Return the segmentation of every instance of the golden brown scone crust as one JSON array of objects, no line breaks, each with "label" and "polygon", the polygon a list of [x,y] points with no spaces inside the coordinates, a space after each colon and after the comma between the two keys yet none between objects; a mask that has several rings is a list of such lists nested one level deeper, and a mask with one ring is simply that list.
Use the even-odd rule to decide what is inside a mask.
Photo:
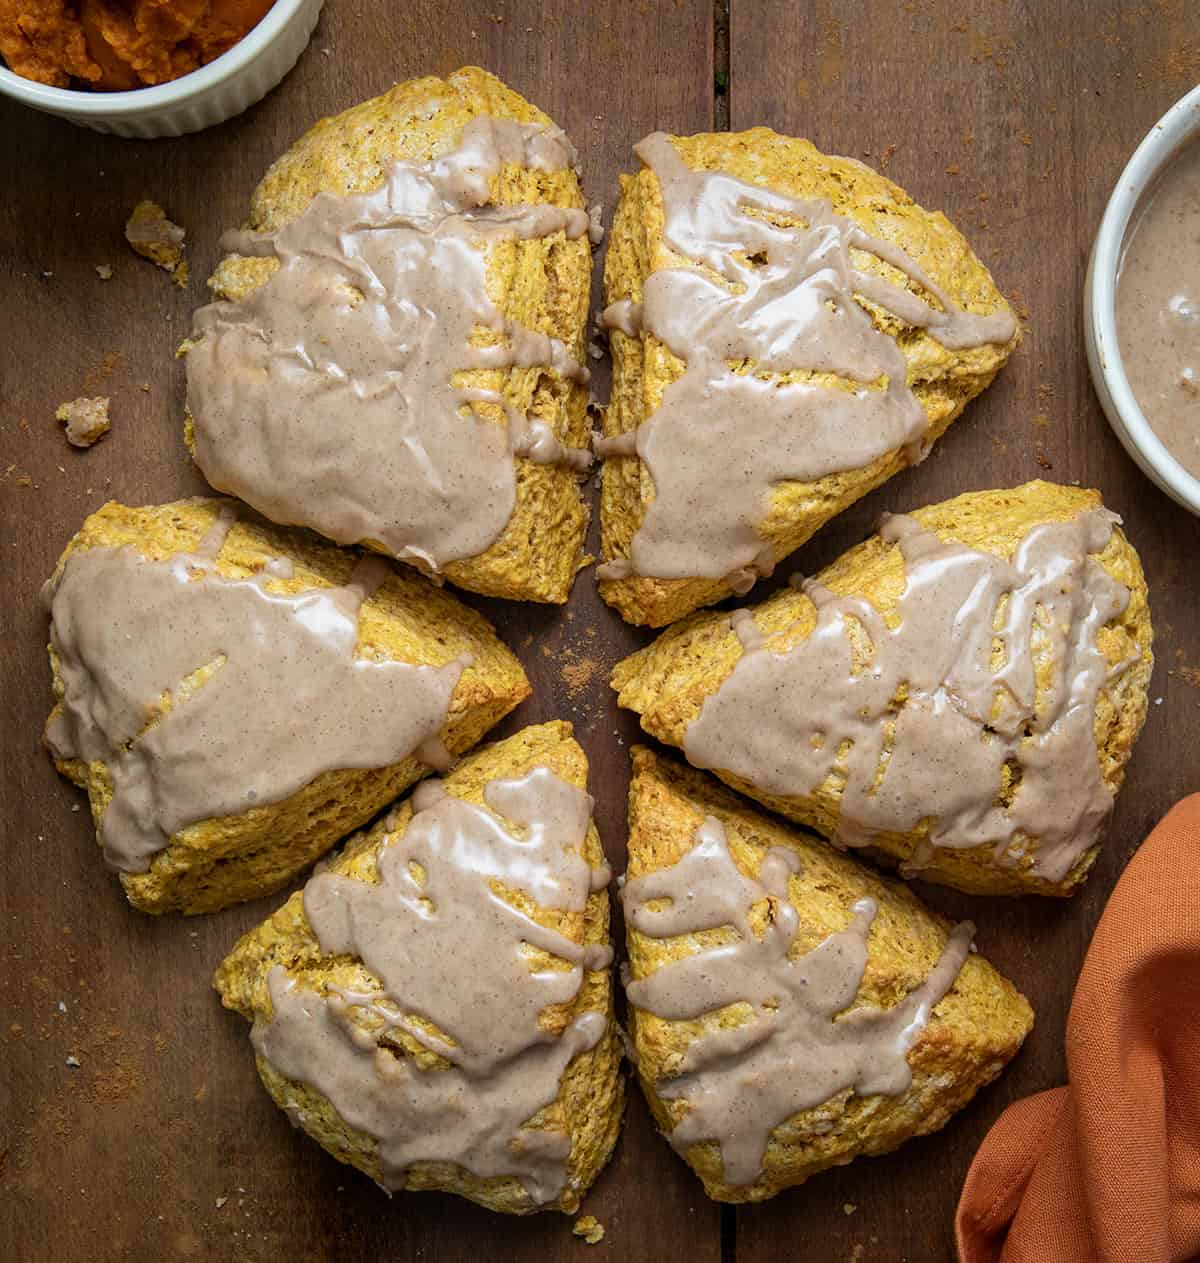
[{"label": "golden brown scone crust", "polygon": [[[611,969],[587,971],[574,1003],[544,1010],[543,1027],[560,1033],[580,1013],[599,1010],[609,1017],[609,1027],[599,1043],[573,1060],[562,1077],[558,1099],[537,1116],[533,1124],[568,1131],[572,1138],[567,1183],[558,1203],[546,1208],[572,1213],[608,1159],[620,1128],[624,1095],[620,1040],[613,1017]],[[298,891],[268,920],[242,938],[216,972],[213,982],[224,1004],[250,1020],[269,1021],[273,1013],[266,975],[278,964],[303,987],[321,992],[332,986],[374,991],[380,984],[356,957],[324,957],[303,913],[303,893]],[[518,777],[540,764],[578,788],[587,788],[587,762],[569,723],[557,721],[527,728],[464,759],[444,782],[449,793],[483,807],[486,783],[499,777]],[[307,1085],[282,1078],[259,1057],[257,1067],[267,1089],[280,1108],[299,1107],[305,1130],[339,1161],[350,1163],[378,1181],[382,1176],[375,1139],[348,1126],[323,1095]],[[423,1163],[410,1168],[406,1189],[451,1191],[499,1212],[527,1213],[535,1209],[523,1184],[516,1178],[482,1179],[455,1165]],[[576,942],[601,945],[609,940],[609,905],[607,889],[591,893],[584,914],[539,908],[519,892],[506,892],[515,905]],[[379,847],[390,831],[383,823],[351,839],[328,870],[368,882],[376,882]],[[604,861],[599,835],[592,824],[585,846],[584,856],[593,867]],[[402,1034],[408,1056],[416,1056],[423,1067],[437,1066],[442,1060]],[[407,802],[399,806],[394,836],[402,836],[413,814]]]},{"label": "golden brown scone crust", "polygon": [[[647,647],[618,664],[611,679],[621,704],[639,712],[644,730],[681,749],[686,728],[733,669],[743,650],[724,613],[705,613],[686,618]],[[1128,587],[1131,596],[1125,613],[1099,631],[1098,646],[1113,665],[1133,656],[1135,663],[1100,693],[1096,710],[1095,732],[1103,779],[1115,795],[1147,711],[1147,690],[1153,666],[1152,635],[1147,588],[1138,555],[1119,528],[1114,528],[1110,541],[1098,560],[1108,573]],[[942,537],[1010,560],[1023,536],[1037,524],[1067,520],[1101,503],[1098,491],[1035,481],[1013,489],[975,492],[914,511],[910,516]],[[1083,881],[1099,850],[1089,848],[1062,882],[1052,883],[1029,872],[1037,851],[1036,839],[1025,858],[1013,867],[997,867],[990,846],[967,849],[934,847],[932,862],[920,872],[923,878],[973,893],[1069,895]],[[899,548],[874,535],[821,571],[817,580],[837,594],[861,594],[885,615],[893,613],[904,586],[904,564]],[[831,837],[836,830],[842,786],[835,772],[811,797],[786,797],[764,792],[731,773],[717,771],[726,782],[778,812]],[[807,637],[815,625],[815,609],[807,597],[789,587],[752,610],[770,648],[780,653]],[[891,861],[906,861],[930,830],[928,822],[912,832],[880,835],[871,853]],[[1045,685],[1049,662],[1038,659],[1038,685]]]},{"label": "golden brown scone crust", "polygon": [[[749,807],[702,773],[639,746],[632,751],[634,772],[629,797],[628,875],[631,879],[672,865],[691,849],[697,827],[711,814],[724,825],[731,853],[741,870],[755,876],[768,849],[784,846],[800,856],[800,871],[789,880],[789,896],[800,917],[793,958],[850,924],[852,903],[869,895],[879,906],[869,937],[869,962],[855,1004],[891,1008],[921,984],[937,960],[946,941],[950,922],[926,909],[905,885],[879,876],[855,860]],[[1033,1012],[1024,997],[981,956],[971,953],[950,992],[938,1003],[908,1057],[912,1086],[900,1096],[857,1096],[849,1088],[820,1106],[795,1115],[772,1132],[760,1177],[750,1186],[725,1185],[719,1147],[711,1142],[692,1146],[685,1155],[710,1197],[725,1202],[759,1202],[825,1169],[863,1156],[890,1152],[910,1137],[938,1130],[1013,1058],[1033,1024]],[[639,1079],[660,1128],[667,1134],[688,1109],[686,1101],[659,1099],[654,1084],[677,1073],[689,1045],[704,1031],[738,1024],[729,1009],[688,1021],[666,1020],[636,1008],[630,1016]],[[645,978],[667,963],[699,950],[701,939],[694,934],[660,941],[626,926],[632,977]],[[751,916],[756,928],[765,914],[765,904]],[[712,947],[714,931],[705,931],[702,941]]]},{"label": "golden brown scone crust", "polygon": [[[760,183],[797,198],[827,198],[836,212],[858,222],[873,236],[901,247],[966,310],[983,314],[1009,308],[989,273],[945,215],[920,208],[904,190],[856,160],[825,155],[806,140],[784,137],[765,127],[747,131],[671,138],[680,156],[692,170],[721,170],[750,183]],[[949,351],[927,333],[864,301],[878,328],[896,337],[908,361],[908,383],[928,415],[928,441],[939,439],[966,404],[989,385],[1019,342],[1019,331],[1007,345]],[[641,300],[643,283],[653,271],[683,262],[664,242],[664,212],[657,178],[646,168],[621,179],[621,196],[610,234],[605,272],[606,301]],[[769,514],[760,529],[780,561],[800,546],[825,523],[906,465],[899,449],[865,467],[832,474],[809,483],[783,482],[774,491]],[[683,373],[685,365],[650,333],[633,339],[614,329],[610,335],[614,365],[611,399],[603,430],[608,437],[632,430],[656,410],[667,387]],[[600,582],[600,595],[631,623],[660,627],[731,594],[724,580],[632,578]],[[601,504],[602,553],[605,559],[629,557],[632,539],[654,494],[652,478],[637,456],[606,459]],[[855,266],[916,290],[907,277],[872,256],[860,255]],[[791,372],[780,380],[837,381],[828,374]]]},{"label": "golden brown scone crust", "polygon": [[[143,912],[210,912],[275,891],[430,770],[417,758],[411,757],[388,768],[339,770],[325,773],[285,800],[232,816],[198,822],[173,835],[145,873],[123,873],[120,878],[131,903]],[[453,754],[467,750],[531,692],[524,670],[484,618],[412,572],[401,568],[360,608],[359,654],[422,665],[443,665],[468,652],[475,659],[456,684],[442,738]],[[73,550],[129,545],[154,561],[196,548],[226,500],[194,499],[135,509],[112,501],[88,517],[59,560],[56,576]],[[356,562],[355,553],[331,546],[308,532],[275,528],[250,515],[236,522],[219,554],[215,570],[230,579],[255,575],[271,557],[286,557],[295,564],[292,579],[269,581],[270,590],[288,592],[345,584]],[[106,764],[56,759],[58,770],[87,791],[97,828],[113,792]],[[51,648],[55,695],[61,698],[63,688],[55,655]]]},{"label": "golden brown scone crust", "polygon": [[[299,215],[319,192],[345,194],[371,191],[381,186],[391,159],[424,160],[453,150],[466,123],[480,115],[550,125],[553,120],[490,74],[469,66],[443,80],[431,77],[400,83],[386,93],[317,123],[274,163],[253,193],[246,228],[271,233]],[[483,554],[445,565],[444,576],[459,587],[503,598],[559,603],[566,601],[578,570],[587,563],[582,550],[589,512],[580,494],[578,477],[568,469],[517,459],[516,507],[505,531]],[[489,296],[501,312],[526,326],[560,339],[582,365],[588,362],[585,333],[590,291],[591,249],[587,237],[569,241],[560,233],[547,238],[495,244],[489,250]],[[571,448],[588,448],[587,388],[536,367],[477,371],[459,374],[459,383],[501,391],[517,410],[546,422],[560,441]],[[584,205],[577,174],[571,169],[550,173],[506,165],[493,184],[496,204],[544,203],[576,209]],[[240,299],[263,283],[277,267],[276,260],[230,255],[219,264],[208,284],[218,298]],[[508,423],[501,408],[480,404],[477,411],[500,425]],[[189,446],[194,447],[190,416],[185,427]]]}]

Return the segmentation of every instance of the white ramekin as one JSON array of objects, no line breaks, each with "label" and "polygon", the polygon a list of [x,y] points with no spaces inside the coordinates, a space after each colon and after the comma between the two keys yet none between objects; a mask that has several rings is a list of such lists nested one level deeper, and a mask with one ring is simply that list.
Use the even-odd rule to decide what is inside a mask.
[{"label": "white ramekin", "polygon": [[24,79],[0,65],[0,92],[37,110],[56,115],[99,132],[144,139],[171,136],[197,131],[236,116],[264,97],[291,70],[308,42],[324,0],[277,0],[258,25],[226,53],[204,66],[169,83],[123,92],[88,92],[52,87]]},{"label": "white ramekin", "polygon": [[1125,168],[1109,200],[1092,249],[1084,291],[1084,326],[1087,354],[1094,385],[1109,422],[1129,454],[1153,482],[1185,508],[1200,516],[1200,480],[1190,474],[1170,453],[1148,423],[1132,391],[1123,366],[1117,337],[1115,301],[1119,269],[1129,227],[1148,189],[1185,144],[1200,141],[1200,85],[1175,104],[1143,139]]}]

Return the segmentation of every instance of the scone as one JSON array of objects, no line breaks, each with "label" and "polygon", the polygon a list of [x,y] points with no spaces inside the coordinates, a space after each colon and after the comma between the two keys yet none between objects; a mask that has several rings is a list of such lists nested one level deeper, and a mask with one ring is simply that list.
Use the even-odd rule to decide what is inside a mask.
[{"label": "scone", "polygon": [[658,627],[735,592],[741,594],[843,509],[928,451],[970,400],[988,386],[1018,343],[1018,325],[987,270],[943,214],[924,210],[895,184],[855,160],[824,155],[807,142],[758,128],[743,133],[648,137],[635,147],[644,167],[623,180],[604,271],[615,378],[598,453],[604,456],[600,593],[629,622]]},{"label": "scone", "polygon": [[229,252],[208,282],[218,301],[198,311],[186,350],[188,393],[187,440],[207,480],[280,523],[306,525],[342,544],[363,544],[477,592],[514,599],[563,603],[581,566],[588,513],[578,479],[589,462],[584,331],[589,300],[592,224],[584,207],[571,143],[546,115],[482,69],[466,68],[448,77],[412,80],[316,125],[275,162],[253,194],[245,228],[222,239]]},{"label": "scone", "polygon": [[238,514],[231,502],[197,499],[139,509],[111,502],[89,517],[64,552],[46,589],[56,701],[45,736],[60,771],[88,792],[101,846],[133,905],[144,912],[208,912],[272,892],[428,772],[471,746],[530,692],[524,671],[484,619],[432,584],[381,559],[332,548],[305,532],[279,530]]},{"label": "scone", "polygon": [[631,971],[626,983],[639,1078],[659,1127],[701,1179],[710,1198],[730,1202],[759,1202],[832,1166],[890,1151],[909,1138],[939,1129],[1013,1058],[1033,1024],[1026,999],[984,959],[970,951],[972,925],[954,927],[926,909],[908,889],[751,808],[701,774],[640,747],[634,750],[629,806],[628,872],[622,889]]},{"label": "scone", "polygon": [[884,521],[878,534],[850,550],[808,584],[786,589],[751,610],[693,615],[617,666],[612,679],[621,704],[639,712],[643,728],[772,809],[817,830],[840,845],[862,847],[901,866],[902,872],[976,893],[1068,895],[1082,882],[1092,863],[1146,711],[1152,637],[1146,586],[1138,556],[1094,491],[1036,481],[1014,489],[971,493]]},{"label": "scone", "polygon": [[262,926],[242,937],[213,980],[223,1002],[250,1020],[259,1073],[276,1104],[333,1156],[364,1171],[385,1188],[454,1192],[499,1212],[573,1211],[609,1157],[619,1129],[623,1098],[618,1031],[613,1020],[607,867],[591,814],[586,759],[565,722],[530,727],[463,760],[444,781],[426,781],[383,822],[349,841],[341,853]]}]

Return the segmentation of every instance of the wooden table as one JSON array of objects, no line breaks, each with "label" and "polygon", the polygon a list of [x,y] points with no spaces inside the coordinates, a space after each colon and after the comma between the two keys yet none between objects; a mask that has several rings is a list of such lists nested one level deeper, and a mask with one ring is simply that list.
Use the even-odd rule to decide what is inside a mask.
[{"label": "wooden table", "polygon": [[[405,78],[480,63],[548,110],[578,142],[588,193],[613,207],[617,172],[632,168],[631,143],[655,127],[683,133],[764,123],[882,167],[927,206],[941,207],[961,226],[1028,320],[1028,336],[1010,366],[925,464],[898,477],[827,528],[786,567],[812,571],[868,532],[878,513],[1040,476],[1100,487],[1141,551],[1151,588],[1159,660],[1149,721],[1116,811],[1107,848],[1085,890],[1071,902],[974,900],[935,888],[922,891],[937,908],[978,920],[980,948],[1032,998],[1039,1024],[1009,1073],[937,1135],[827,1175],[758,1209],[717,1209],[653,1129],[635,1093],[616,1155],[586,1205],[608,1228],[596,1257],[663,1260],[940,1260],[952,1257],[952,1214],[972,1152],[1007,1101],[1063,1081],[1062,1036],[1073,981],[1103,902],[1134,847],[1169,805],[1196,785],[1200,742],[1199,525],[1140,476],[1106,427],[1086,376],[1079,303],[1087,251],[1110,187],[1141,134],[1200,76],[1200,36],[1192,1],[977,0],[791,4],[766,0],[665,0],[549,5],[505,0],[330,1],[308,51],[282,87],[241,119],[177,141],[120,142],[0,102],[0,419],[3,731],[0,908],[0,1260],[218,1259],[580,1259],[583,1247],[560,1216],[508,1221],[439,1194],[386,1199],[294,1132],[258,1084],[243,1022],[219,1009],[208,975],[238,935],[277,905],[277,897],[200,920],[152,920],[131,911],[99,860],[82,797],[58,779],[38,743],[50,685],[39,587],[82,517],[108,499],[159,502],[205,490],[181,443],[182,371],[172,356],[204,291],[221,228],[239,222],[250,190],[271,160],[309,123]],[[620,870],[631,716],[617,713],[606,685],[608,666],[643,640],[602,607],[586,574],[565,610],[479,601],[526,663],[536,694],[501,730],[552,717],[571,718],[589,754],[605,848]],[[185,293],[123,245],[122,224],[141,197],[156,198],[188,230],[193,278]],[[86,454],[68,448],[52,415],[59,401],[97,392],[112,395],[113,434]]]}]

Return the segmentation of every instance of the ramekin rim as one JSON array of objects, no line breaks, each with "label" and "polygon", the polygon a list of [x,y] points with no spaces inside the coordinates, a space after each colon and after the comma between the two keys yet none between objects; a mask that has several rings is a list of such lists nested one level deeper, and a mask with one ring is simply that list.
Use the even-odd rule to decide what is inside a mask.
[{"label": "ramekin rim", "polygon": [[1128,229],[1144,194],[1186,143],[1200,143],[1200,85],[1196,86],[1165,112],[1144,137],[1125,166],[1107,202],[1094,243],[1087,314],[1096,348],[1096,359],[1107,390],[1128,439],[1176,497],[1200,515],[1200,480],[1183,467],[1154,431],[1138,403],[1125,371],[1116,327],[1116,292],[1122,252]]},{"label": "ramekin rim", "polygon": [[255,60],[311,0],[274,0],[272,6],[258,23],[231,48],[208,64],[166,83],[118,92],[102,92],[54,87],[29,80],[0,65],[0,93],[31,106],[69,117],[109,119],[131,118],[182,104],[226,82]]}]

